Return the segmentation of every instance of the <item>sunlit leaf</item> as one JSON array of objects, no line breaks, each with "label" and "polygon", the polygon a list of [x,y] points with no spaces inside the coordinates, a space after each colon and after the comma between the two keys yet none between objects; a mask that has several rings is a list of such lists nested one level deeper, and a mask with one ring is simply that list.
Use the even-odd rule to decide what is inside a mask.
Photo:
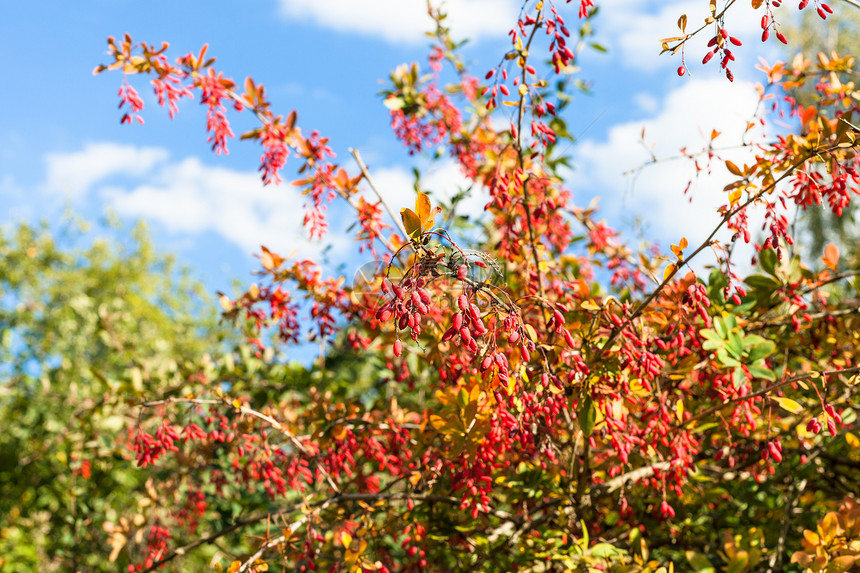
[{"label": "sunlit leaf", "polygon": [[410,238],[416,241],[420,239],[422,231],[421,227],[421,223],[418,215],[410,209],[406,208],[402,208],[400,212],[405,231]]},{"label": "sunlit leaf", "polygon": [[839,250],[837,246],[833,243],[829,243],[825,248],[824,255],[821,259],[827,267],[834,271],[835,271],[839,260]]},{"label": "sunlit leaf", "polygon": [[803,411],[803,406],[797,402],[789,398],[775,396],[771,396],[771,399],[776,402],[782,408],[790,413],[797,414]]}]

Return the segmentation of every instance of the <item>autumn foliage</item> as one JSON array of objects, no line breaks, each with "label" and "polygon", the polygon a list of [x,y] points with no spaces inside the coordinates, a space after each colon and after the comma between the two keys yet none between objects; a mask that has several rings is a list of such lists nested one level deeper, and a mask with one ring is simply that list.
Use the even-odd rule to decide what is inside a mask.
[{"label": "autumn foliage", "polygon": [[[723,167],[733,177],[706,241],[692,245],[684,237],[665,237],[669,250],[636,248],[586,206],[577,205],[564,182],[567,91],[581,38],[589,34],[594,6],[585,0],[579,6],[527,1],[510,32],[511,46],[497,67],[474,74],[460,58],[439,11],[430,9],[436,29],[426,69],[417,63],[395,69],[384,95],[394,133],[413,154],[441,148],[477,189],[488,192],[479,242],[467,242],[453,217],[458,205],[440,205],[420,191],[413,205],[385,205],[362,158],[338,165],[326,136],[300,128],[295,110],[280,116],[258,81],[231,81],[205,52],[169,57],[168,46],[109,39],[110,62],[96,69],[121,71],[122,122],[142,122],[143,102],[133,84],[145,79],[172,116],[186,98],[206,107],[209,142],[216,153],[227,152],[232,114],[252,114],[259,126],[239,136],[260,145],[262,182],[280,184],[287,167],[298,169],[293,185],[306,197],[308,234],[315,238],[348,230],[328,228],[326,206],[336,200],[354,211],[356,244],[378,273],[353,285],[311,260],[291,260],[262,247],[258,280],[240,297],[221,296],[224,316],[242,328],[264,358],[273,331],[279,352],[308,337],[326,348],[304,383],[264,393],[203,368],[179,390],[138,395],[139,420],[127,440],[139,465],[178,469],[158,474],[157,490],[119,539],[136,572],[174,566],[188,553],[235,539],[234,558],[221,554],[216,570],[439,571],[554,571],[779,570],[848,571],[858,559],[856,505],[852,500],[860,471],[857,430],[858,279],[856,251],[829,246],[819,259],[804,260],[792,221],[796,210],[828,209],[840,216],[858,192],[857,100],[850,57],[833,55],[763,66],[760,115],[749,120],[741,146],[748,154],[742,163],[722,157],[714,134],[701,154],[687,153],[702,176]],[[680,35],[662,40],[664,51],[684,54],[696,33],[712,35],[703,59],[714,60],[730,81],[737,39],[729,33],[732,1],[721,10],[712,2],[703,27],[688,33],[686,15],[679,20]],[[761,11],[763,36],[786,41],[776,22],[778,0],[752,2]],[[816,105],[798,106],[792,91],[811,84],[816,89]],[[741,243],[755,246],[752,271],[737,257]],[[211,509],[226,500],[239,508],[229,516]],[[832,9],[816,1],[815,7],[824,18]]]}]

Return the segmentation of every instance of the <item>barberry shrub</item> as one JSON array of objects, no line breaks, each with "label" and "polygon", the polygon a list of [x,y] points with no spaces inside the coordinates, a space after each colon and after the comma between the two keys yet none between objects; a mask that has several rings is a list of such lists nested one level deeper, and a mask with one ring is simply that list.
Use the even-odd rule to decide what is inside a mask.
[{"label": "barberry shrub", "polygon": [[[473,187],[487,193],[480,239],[466,243],[455,224],[457,204],[441,206],[421,192],[397,213],[377,194],[372,172],[355,152],[356,171],[339,166],[325,136],[300,129],[295,111],[279,116],[261,84],[249,79],[240,85],[224,75],[203,51],[170,59],[167,47],[109,38],[110,62],[95,69],[122,71],[122,122],[140,121],[144,103],[132,85],[136,75],[148,77],[160,103],[175,114],[182,99],[198,98],[208,111],[209,140],[215,153],[226,151],[232,114],[253,114],[260,126],[240,136],[260,144],[262,181],[277,184],[289,159],[298,165],[296,185],[307,198],[306,224],[311,238],[326,235],[326,205],[336,200],[355,212],[354,237],[377,273],[353,286],[312,260],[290,260],[262,247],[260,278],[241,297],[220,297],[225,316],[243,328],[261,353],[272,329],[282,349],[309,338],[326,348],[311,372],[313,383],[261,401],[242,386],[202,380],[195,393],[142,402],[133,447],[141,467],[180,455],[187,465],[187,503],[151,503],[140,537],[127,543],[143,556],[130,570],[149,571],[174,564],[201,546],[216,546],[224,553],[214,567],[232,572],[282,570],[380,571],[515,570],[662,571],[679,569],[746,571],[787,568],[792,555],[797,563],[848,563],[850,552],[824,547],[821,559],[805,528],[855,490],[858,477],[856,386],[859,270],[831,244],[819,260],[802,260],[790,220],[797,209],[829,209],[839,216],[857,193],[856,113],[860,95],[851,79],[853,58],[834,55],[763,66],[760,114],[749,121],[741,145],[750,153],[741,166],[722,156],[712,138],[701,154],[688,154],[702,178],[720,164],[735,178],[725,188],[725,204],[713,214],[713,230],[700,245],[669,236],[670,251],[634,249],[592,209],[576,205],[560,171],[568,162],[564,116],[576,52],[590,32],[594,5],[586,0],[572,11],[566,2],[526,1],[510,33],[511,47],[494,69],[474,75],[461,59],[440,11],[428,10],[436,26],[426,70],[418,63],[397,68],[384,95],[394,133],[414,155],[434,150],[454,160]],[[734,1],[721,8],[711,1],[702,27],[687,33],[687,15],[678,20],[680,35],[662,40],[664,51],[682,55],[695,34],[713,32],[702,61],[715,61],[730,81],[737,39],[727,31]],[[787,41],[778,24],[779,0],[753,0],[762,17],[763,40]],[[735,253],[739,243],[755,246],[754,270],[745,277]],[[229,494],[238,509],[228,520],[206,504]],[[797,106],[791,91],[809,85],[818,93],[814,106]],[[243,499],[266,500],[264,512],[242,514]],[[239,530],[248,541],[238,549],[218,544]],[[759,240],[749,221],[764,220]],[[815,3],[823,18],[831,7]]]}]

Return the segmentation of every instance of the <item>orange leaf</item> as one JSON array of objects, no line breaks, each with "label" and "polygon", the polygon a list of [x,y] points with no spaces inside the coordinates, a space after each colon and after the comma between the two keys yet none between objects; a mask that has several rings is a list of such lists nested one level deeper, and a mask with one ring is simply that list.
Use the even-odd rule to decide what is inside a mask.
[{"label": "orange leaf", "polygon": [[824,255],[822,258],[822,260],[827,267],[834,271],[836,270],[836,266],[838,262],[839,258],[839,251],[837,246],[833,243],[829,243],[825,248]]},{"label": "orange leaf", "polygon": [[285,259],[284,259],[277,254],[272,252],[266,246],[261,246],[262,253],[261,256],[261,261],[263,266],[266,270],[271,271],[281,266]]},{"label": "orange leaf", "polygon": [[805,108],[801,108],[799,113],[801,121],[802,126],[806,126],[816,116],[817,112],[816,108],[811,105]]}]

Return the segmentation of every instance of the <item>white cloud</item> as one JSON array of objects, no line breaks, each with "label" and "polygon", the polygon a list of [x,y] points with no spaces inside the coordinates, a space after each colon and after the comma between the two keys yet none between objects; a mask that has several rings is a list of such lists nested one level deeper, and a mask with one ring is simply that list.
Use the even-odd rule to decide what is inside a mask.
[{"label": "white cloud", "polygon": [[633,96],[632,100],[643,112],[650,113],[656,112],[659,106],[659,102],[656,97],[648,93],[640,92]]},{"label": "white cloud", "polygon": [[167,159],[167,150],[156,148],[138,148],[133,146],[110,143],[90,143],[85,145],[82,151],[71,153],[50,153],[45,156],[47,167],[47,177],[44,189],[50,193],[61,193],[72,199],[78,199],[95,184],[109,177],[117,175],[130,175],[137,176],[147,173],[157,164]]},{"label": "white cloud", "polygon": [[[47,189],[55,189],[60,181],[72,182],[69,188],[76,199],[81,200],[88,196],[95,197],[121,215],[159,223],[175,234],[187,237],[209,232],[217,234],[248,253],[257,253],[261,243],[285,256],[296,249],[296,257],[318,258],[323,246],[331,245],[330,257],[335,264],[356,252],[349,234],[338,231],[352,220],[351,215],[333,205],[330,214],[330,233],[321,241],[310,241],[303,223],[305,200],[298,189],[287,184],[263,187],[258,173],[204,165],[198,158],[172,159],[165,149],[127,146],[110,143],[88,144],[82,151],[50,154],[46,159],[48,163]],[[371,168],[372,178],[396,217],[401,207],[413,207],[415,199],[412,173],[404,166]],[[422,173],[422,188],[434,192],[434,197],[447,200],[469,183],[453,160],[444,160],[429,165]],[[486,190],[476,190],[460,204],[460,211],[474,215],[481,214],[488,197]]]},{"label": "white cloud", "polygon": [[[427,14],[426,0],[280,0],[280,11],[285,18],[311,22],[318,26],[341,32],[349,32],[382,39],[393,44],[426,44],[425,32],[431,30],[432,22]],[[473,40],[491,36],[505,36],[516,19],[519,2],[512,0],[447,0],[444,5],[455,38],[469,38]]]},{"label": "white cloud", "polygon": [[[648,166],[635,175],[625,175],[624,172],[646,163],[651,156],[641,145],[641,132],[644,127],[646,141],[655,142],[654,155],[662,158],[674,156],[685,146],[691,151],[702,149],[713,128],[723,132],[715,142],[716,148],[740,144],[743,130],[756,105],[757,95],[752,87],[741,84],[731,84],[720,77],[706,80],[690,79],[665,97],[658,113],[651,117],[615,125],[609,129],[604,141],[587,140],[580,142],[576,155],[576,169],[568,182],[576,193],[590,195],[601,195],[601,212],[616,228],[622,223],[631,223],[634,217],[641,217],[648,237],[658,240],[664,248],[686,236],[691,244],[696,244],[707,237],[719,220],[715,209],[727,202],[727,195],[723,188],[731,177],[722,164],[717,161],[710,176],[703,172],[700,180],[695,181],[688,195],[682,193],[695,172],[692,163],[687,160],[661,162]],[[724,156],[741,163],[746,156],[736,153]]]},{"label": "white cloud", "polygon": [[214,232],[248,253],[257,253],[261,244],[285,255],[297,248],[297,256],[311,256],[319,252],[322,245],[317,242],[310,242],[303,224],[304,199],[295,188],[285,185],[264,187],[257,173],[235,171],[223,168],[204,166],[197,158],[189,158],[181,161],[168,163],[150,177],[145,183],[128,188],[112,187],[102,189],[100,193],[119,214],[160,222],[173,232],[195,234]]},{"label": "white cloud", "polygon": [[[311,242],[303,225],[304,199],[296,188],[288,185],[264,187],[257,172],[241,172],[219,167],[204,166],[197,158],[173,160],[165,149],[122,145],[104,142],[88,144],[79,152],[46,154],[47,174],[43,189],[50,193],[61,192],[78,201],[88,196],[97,197],[106,206],[125,216],[138,217],[162,224],[171,232],[188,236],[211,232],[219,235],[248,253],[257,253],[262,243],[285,255],[297,249],[296,256],[310,257],[319,254],[325,243]],[[325,240],[329,243],[340,238],[332,233]],[[343,245],[335,244],[336,252]]]},{"label": "white cloud", "polygon": [[[415,201],[414,178],[412,172],[399,166],[371,170],[371,176],[385,201],[397,216],[401,207],[413,208]],[[421,172],[421,190],[431,192],[434,198],[448,202],[462,189],[467,189],[471,183],[462,173],[458,164],[454,160],[447,159],[430,165]],[[489,193],[484,188],[474,188],[458,205],[457,213],[474,217],[480,216],[484,211],[484,207],[489,200]]]}]

